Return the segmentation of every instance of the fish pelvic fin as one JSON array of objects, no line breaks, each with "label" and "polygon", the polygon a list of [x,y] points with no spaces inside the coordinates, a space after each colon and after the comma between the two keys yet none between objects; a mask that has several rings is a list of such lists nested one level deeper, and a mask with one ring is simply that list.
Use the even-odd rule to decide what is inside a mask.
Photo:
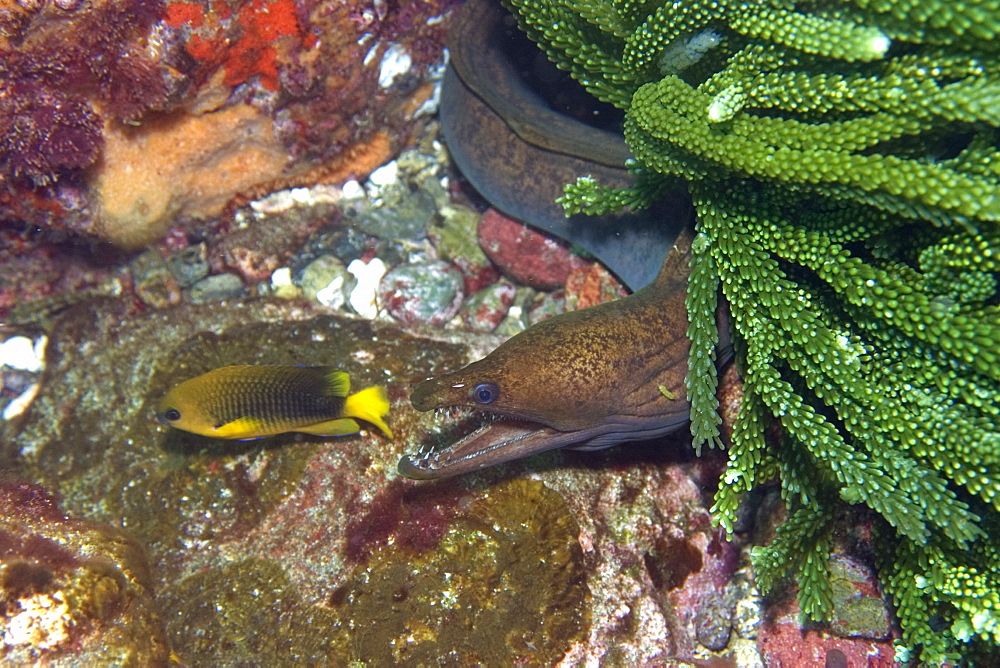
[{"label": "fish pelvic fin", "polygon": [[344,402],[343,412],[344,416],[359,418],[376,426],[389,438],[393,438],[392,432],[382,418],[389,412],[390,406],[386,389],[381,386],[375,386],[358,392],[348,397]]},{"label": "fish pelvic fin", "polygon": [[297,428],[294,430],[319,436],[339,436],[357,433],[360,431],[360,426],[356,420],[349,418],[341,418],[324,422]]},{"label": "fish pelvic fin", "polygon": [[332,369],[325,374],[326,384],[326,396],[346,397],[349,395],[351,386],[349,374],[338,369]]}]

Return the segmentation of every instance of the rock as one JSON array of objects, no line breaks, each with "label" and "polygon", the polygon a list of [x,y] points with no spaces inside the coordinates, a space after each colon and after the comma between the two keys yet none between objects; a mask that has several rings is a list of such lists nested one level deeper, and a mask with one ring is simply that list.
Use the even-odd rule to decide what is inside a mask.
[{"label": "rock", "polygon": [[568,275],[565,288],[565,308],[570,311],[585,308],[624,297],[628,294],[618,281],[605,269],[597,263],[592,263],[582,266],[574,267]]},{"label": "rock", "polygon": [[170,254],[166,260],[168,268],[181,288],[187,288],[208,275],[209,269],[207,258],[207,246],[203,243],[198,243],[176,252]]},{"label": "rock", "polygon": [[163,623],[154,606],[153,583],[142,545],[124,531],[66,514],[55,497],[40,486],[2,474],[0,478],[0,637],[0,660],[7,665],[166,665],[169,654]]},{"label": "rock", "polygon": [[191,301],[195,303],[203,303],[237,298],[243,295],[244,291],[243,282],[234,274],[225,273],[207,277],[192,285],[189,291]]},{"label": "rock", "polygon": [[151,249],[137,256],[131,264],[131,269],[134,288],[136,295],[144,304],[156,308],[160,308],[178,304],[181,298],[181,289],[177,280],[170,271],[167,264],[157,250]]},{"label": "rock", "polygon": [[239,105],[205,114],[178,113],[147,122],[139,129],[112,123],[106,130],[103,158],[92,180],[92,196],[100,202],[95,231],[100,237],[127,248],[137,248],[159,239],[177,216],[207,217],[219,214],[234,194],[277,177],[291,160],[291,156],[274,131],[272,119],[248,104]]},{"label": "rock", "polygon": [[428,229],[428,236],[440,255],[454,264],[461,270],[465,280],[464,287],[466,294],[473,294],[496,282],[500,276],[498,269],[491,262],[479,244],[476,232],[479,215],[471,208],[455,205],[447,205],[441,209],[442,218],[439,224]]},{"label": "rock", "polygon": [[770,593],[767,613],[758,631],[758,646],[768,666],[795,666],[817,660],[830,666],[868,666],[874,668],[893,668],[897,666],[885,602],[878,594],[871,571],[861,567],[854,559],[841,556],[831,559],[831,574],[834,579],[834,609],[835,621],[832,625],[802,624],[796,586]]},{"label": "rock", "polygon": [[460,310],[464,296],[463,287],[464,280],[461,272],[452,265],[441,261],[428,264],[409,265],[395,268],[384,276],[379,287],[379,302],[395,319],[406,325],[428,324],[434,326],[441,326],[450,321]]},{"label": "rock", "polygon": [[[458,436],[465,426],[452,414],[418,413],[407,400],[412,386],[424,378],[461,367],[495,345],[499,336],[449,330],[449,342],[410,335],[390,321],[328,315],[304,300],[252,299],[122,314],[128,299],[106,299],[69,308],[52,325],[38,394],[18,424],[0,422],[0,458],[21,475],[64,495],[64,513],[126,528],[147,550],[175,661],[184,665],[274,663],[293,655],[308,663],[337,665],[358,656],[377,663],[428,664],[443,656],[468,656],[481,662],[583,665],[673,665],[698,654],[698,608],[727,587],[742,555],[711,526],[705,470],[722,470],[726,454],[714,450],[692,461],[689,434],[597,452],[554,451],[459,478],[426,483],[399,479],[394,470],[401,455]],[[158,401],[175,384],[219,366],[251,363],[334,364],[349,372],[354,389],[386,385],[394,440],[367,432],[335,439],[289,434],[254,442],[217,441],[170,429],[151,419]],[[136,623],[129,607],[120,618]]]},{"label": "rock", "polygon": [[251,205],[250,209],[240,209],[234,216],[235,229],[226,233],[210,246],[210,267],[213,273],[235,272],[248,284],[267,280],[276,269],[286,264],[307,238],[336,215],[337,210],[334,205],[322,201],[312,205],[302,204],[286,209],[259,211]]},{"label": "rock", "polygon": [[322,255],[312,262],[303,270],[300,285],[303,295],[307,299],[314,300],[332,308],[340,308],[346,303],[351,276],[343,262],[339,258],[329,255]]},{"label": "rock", "polygon": [[502,272],[517,282],[542,290],[551,290],[564,286],[571,271],[577,267],[584,266],[585,262],[573,253],[563,244],[489,208],[480,219],[478,227],[478,238],[481,247]]},{"label": "rock", "polygon": [[460,314],[464,323],[467,328],[475,331],[490,332],[497,328],[506,316],[515,298],[516,288],[511,282],[501,281],[483,289],[466,299],[461,308]]}]

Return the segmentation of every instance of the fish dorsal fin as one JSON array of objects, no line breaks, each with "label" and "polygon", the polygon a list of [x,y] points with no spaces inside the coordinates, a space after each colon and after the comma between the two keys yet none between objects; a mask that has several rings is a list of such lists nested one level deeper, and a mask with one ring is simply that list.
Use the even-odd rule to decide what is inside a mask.
[{"label": "fish dorsal fin", "polygon": [[686,281],[690,271],[691,248],[694,237],[694,231],[690,226],[686,226],[678,235],[661,268],[653,284],[657,286],[663,286],[681,277]]},{"label": "fish dorsal fin", "polygon": [[348,373],[334,368],[332,368],[325,372],[325,379],[326,383],[325,392],[327,396],[346,397],[349,395],[351,385],[350,378]]}]

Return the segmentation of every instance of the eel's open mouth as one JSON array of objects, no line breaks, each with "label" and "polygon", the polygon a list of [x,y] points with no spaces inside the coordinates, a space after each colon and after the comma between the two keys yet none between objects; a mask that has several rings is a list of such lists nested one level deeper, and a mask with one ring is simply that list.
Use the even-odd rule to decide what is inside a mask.
[{"label": "eel's open mouth", "polygon": [[[541,424],[498,415],[477,414],[483,417],[483,424],[470,433],[449,446],[440,449],[427,445],[414,454],[403,456],[398,465],[399,474],[412,479],[432,479],[461,474],[502,463],[561,446],[562,439],[557,437],[568,435]],[[560,443],[552,444],[554,439]]]},{"label": "eel's open mouth", "polygon": [[447,447],[441,448],[426,446],[414,454],[403,456],[397,467],[400,474],[407,478],[425,480],[462,474],[580,442],[582,433],[559,431],[543,424],[505,415],[473,412],[469,414],[482,417],[484,422],[472,432]]}]

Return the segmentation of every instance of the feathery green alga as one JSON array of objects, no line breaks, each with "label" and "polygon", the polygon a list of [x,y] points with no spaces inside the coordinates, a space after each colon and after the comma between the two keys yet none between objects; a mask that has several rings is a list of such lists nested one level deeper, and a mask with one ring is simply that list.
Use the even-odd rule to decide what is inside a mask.
[{"label": "feathery green alga", "polygon": [[[769,479],[779,478],[788,515],[771,544],[753,551],[758,582],[765,589],[792,568],[798,573],[801,609],[816,620],[831,613],[827,564],[837,503],[864,504],[877,513],[877,558],[883,587],[893,600],[904,632],[896,654],[938,664],[1000,653],[1000,201],[1000,0],[676,0],[508,0],[523,30],[594,95],[625,110],[624,135],[634,155],[635,188],[608,189],[585,177],[568,186],[562,201],[567,211],[592,213],[646,205],[676,178],[686,179],[698,214],[688,305],[692,343],[688,385],[695,445],[718,444],[714,313],[720,293],[730,307],[735,345],[746,393],[729,452],[729,464],[713,508],[717,522],[731,532],[741,494]],[[765,442],[766,427],[775,420],[781,424],[779,442]]]}]

